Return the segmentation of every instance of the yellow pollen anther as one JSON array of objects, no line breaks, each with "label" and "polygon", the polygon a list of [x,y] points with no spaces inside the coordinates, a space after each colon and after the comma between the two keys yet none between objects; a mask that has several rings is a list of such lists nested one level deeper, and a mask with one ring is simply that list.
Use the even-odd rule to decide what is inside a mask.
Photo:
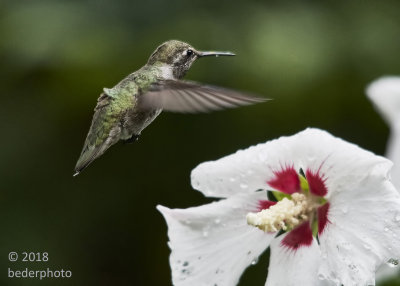
[{"label": "yellow pollen anther", "polygon": [[292,229],[310,217],[310,213],[314,210],[315,206],[311,199],[300,193],[294,193],[291,200],[284,198],[272,206],[257,213],[247,213],[247,223],[250,225],[255,226],[266,232],[276,232],[282,229],[283,230]]}]

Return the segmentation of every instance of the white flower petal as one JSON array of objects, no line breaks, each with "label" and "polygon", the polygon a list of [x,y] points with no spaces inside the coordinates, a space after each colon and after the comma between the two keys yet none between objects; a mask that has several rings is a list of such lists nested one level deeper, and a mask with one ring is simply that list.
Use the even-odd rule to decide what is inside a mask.
[{"label": "white flower petal", "polygon": [[315,286],[323,285],[324,282],[318,278],[318,268],[321,262],[320,251],[318,245],[315,241],[308,247],[301,247],[295,251],[292,251],[282,246],[281,242],[287,234],[284,234],[273,240],[270,245],[271,251],[270,262],[268,272],[268,276],[265,286],[296,286],[300,285]]},{"label": "white flower petal", "polygon": [[390,138],[388,140],[386,153],[386,157],[393,161],[394,165],[391,174],[394,185],[398,188],[400,188],[400,77],[390,76],[392,77],[383,77],[371,83],[367,89],[367,95],[377,108],[382,117],[385,119],[390,126],[391,130]]},{"label": "white flower petal", "polygon": [[377,156],[354,145],[335,137],[324,131],[317,129],[307,129],[290,137],[284,137],[243,150],[215,161],[202,163],[193,170],[191,175],[193,188],[199,190],[207,196],[216,197],[227,197],[239,193],[250,193],[258,189],[270,189],[267,182],[274,178],[274,171],[279,171],[288,166],[293,166],[297,172],[302,167],[304,171],[308,169],[314,172],[319,171],[321,175],[325,175],[328,193],[332,190],[342,190],[342,183],[351,184],[355,186],[375,169],[386,172],[390,169],[391,163],[382,157]]},{"label": "white flower petal", "polygon": [[319,275],[334,281],[339,285],[343,284],[347,286],[358,285],[375,285],[375,272],[380,265],[391,258],[400,258],[400,196],[391,183],[385,178],[383,173],[376,172],[367,177],[354,189],[336,193],[331,196],[328,217],[329,223],[319,238],[323,261]]},{"label": "white flower petal", "polygon": [[400,120],[400,77],[390,76],[386,76],[378,79],[371,83],[367,88],[366,92],[368,96],[378,109],[382,116],[387,122],[390,126],[394,122]]},{"label": "white flower petal", "polygon": [[188,285],[193,286],[212,285],[225,286],[236,285],[243,272],[268,246],[275,234],[269,234],[246,224],[246,213],[253,212],[258,208],[258,201],[265,198],[265,192],[258,192],[251,195],[241,196],[235,196],[228,199],[202,206],[185,209],[169,209],[162,206],[157,207],[166,219],[168,225],[169,245],[171,249],[170,263],[172,270],[172,278],[175,286]]},{"label": "white flower petal", "polygon": [[[391,172],[391,178],[393,183],[397,189],[400,189],[400,117],[399,120],[394,123],[391,128],[391,132],[390,137],[388,141],[386,153],[386,157],[390,159],[394,164],[392,169]],[[400,114],[400,109],[399,111],[399,116]]]}]

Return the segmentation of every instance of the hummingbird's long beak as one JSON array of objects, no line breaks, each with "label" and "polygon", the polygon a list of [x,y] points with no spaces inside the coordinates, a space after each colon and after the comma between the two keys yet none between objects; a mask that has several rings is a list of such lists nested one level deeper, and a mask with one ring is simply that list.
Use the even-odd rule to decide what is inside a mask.
[{"label": "hummingbird's long beak", "polygon": [[210,51],[205,51],[203,52],[198,52],[198,57],[213,56],[217,57],[220,56],[235,56],[235,54],[230,52],[226,52]]}]

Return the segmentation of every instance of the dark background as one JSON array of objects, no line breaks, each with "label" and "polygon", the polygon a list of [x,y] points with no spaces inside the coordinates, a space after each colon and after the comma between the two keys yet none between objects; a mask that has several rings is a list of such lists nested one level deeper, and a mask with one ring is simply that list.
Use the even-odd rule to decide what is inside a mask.
[{"label": "dark background", "polygon": [[[190,172],[198,163],[219,158],[242,148],[284,135],[291,135],[309,126],[321,128],[379,154],[383,155],[389,130],[366,97],[364,91],[367,84],[384,74],[400,74],[400,1],[255,1],[127,1],[22,1],[2,0],[0,4],[0,66],[1,86],[0,123],[0,285],[170,285],[166,223],[155,208],[157,204],[183,208],[211,201],[190,187]],[[249,91],[274,99],[268,103],[204,115],[162,114],[142,135],[135,145],[116,145],[75,179],[71,176],[89,127],[96,100],[103,87],[111,87],[128,74],[142,66],[155,48],[167,39],[178,39],[189,42],[199,50],[233,50],[238,57],[201,59],[195,64],[185,78],[236,89]],[[62,280],[8,279],[7,267],[14,269],[71,269],[73,278]],[[243,276],[240,285],[264,285],[269,255],[264,255],[257,265],[249,268]],[[49,252],[50,262],[8,262],[9,251]]]}]

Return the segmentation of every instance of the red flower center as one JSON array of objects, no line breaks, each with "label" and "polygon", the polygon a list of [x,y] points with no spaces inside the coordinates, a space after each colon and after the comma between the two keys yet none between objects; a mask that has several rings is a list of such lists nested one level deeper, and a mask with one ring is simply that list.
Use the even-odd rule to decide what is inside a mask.
[{"label": "red flower center", "polygon": [[[305,216],[307,219],[301,221],[300,224],[289,230],[281,243],[281,245],[291,250],[296,250],[301,247],[311,245],[313,241],[313,235],[321,235],[330,222],[328,217],[330,205],[324,198],[328,192],[326,185],[326,179],[319,169],[315,171],[307,169],[305,173],[301,170],[298,174],[293,166],[284,166],[281,170],[272,172],[275,176],[266,183],[275,190],[271,192],[273,193],[278,201],[295,193],[301,193],[305,195],[312,206],[312,211]],[[267,209],[278,203],[270,200],[259,200],[259,211]],[[281,195],[278,193],[284,193]]]}]

